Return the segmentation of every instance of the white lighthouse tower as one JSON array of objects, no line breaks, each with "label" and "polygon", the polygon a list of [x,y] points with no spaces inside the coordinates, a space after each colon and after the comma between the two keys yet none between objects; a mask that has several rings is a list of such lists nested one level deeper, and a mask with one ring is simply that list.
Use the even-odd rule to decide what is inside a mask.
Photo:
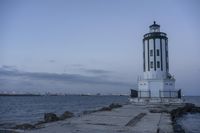
[{"label": "white lighthouse tower", "polygon": [[160,25],[156,24],[155,20],[153,24],[149,26],[149,33],[145,34],[143,40],[143,78],[139,78],[138,81],[138,97],[152,97],[150,98],[157,97],[177,97],[178,93],[174,93],[172,92],[176,92],[175,87],[175,79],[169,72],[169,62],[168,45],[168,41],[167,34],[163,32],[160,32]]}]

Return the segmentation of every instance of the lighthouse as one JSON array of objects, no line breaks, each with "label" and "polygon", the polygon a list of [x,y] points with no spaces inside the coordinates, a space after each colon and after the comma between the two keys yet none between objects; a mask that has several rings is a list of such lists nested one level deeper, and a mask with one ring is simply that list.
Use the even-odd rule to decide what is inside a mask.
[{"label": "lighthouse", "polygon": [[178,97],[179,92],[175,90],[175,78],[169,72],[169,57],[168,42],[168,38],[166,33],[160,31],[160,25],[158,25],[154,20],[153,24],[149,26],[149,32],[144,35],[143,38],[143,78],[139,77],[138,80],[138,97],[148,97],[152,98],[165,97]]}]

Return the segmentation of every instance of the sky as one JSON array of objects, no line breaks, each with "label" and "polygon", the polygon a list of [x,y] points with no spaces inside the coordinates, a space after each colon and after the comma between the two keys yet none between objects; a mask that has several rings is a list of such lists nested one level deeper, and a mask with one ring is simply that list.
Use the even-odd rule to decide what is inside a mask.
[{"label": "sky", "polygon": [[43,93],[47,92],[56,93],[68,93],[72,94],[89,93],[94,94],[98,93],[109,94],[126,94],[130,93],[130,88],[137,89],[137,76],[143,75],[142,60],[142,43],[143,35],[149,32],[149,27],[155,20],[161,27],[161,31],[167,33],[169,45],[169,72],[176,77],[176,89],[182,89],[184,95],[200,95],[200,24],[200,1],[198,0],[134,0],[37,0],[0,0],[0,92],[25,93]]}]

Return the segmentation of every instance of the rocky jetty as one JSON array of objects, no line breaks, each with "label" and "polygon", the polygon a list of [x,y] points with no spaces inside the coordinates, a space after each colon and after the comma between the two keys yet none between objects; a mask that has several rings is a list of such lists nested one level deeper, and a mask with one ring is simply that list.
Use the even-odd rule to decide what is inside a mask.
[{"label": "rocky jetty", "polygon": [[[39,121],[35,124],[31,124],[27,123],[17,125],[14,127],[12,128],[14,129],[18,129],[27,130],[40,128],[42,127],[41,125],[45,123],[53,122],[61,120],[64,120],[68,118],[74,117],[74,114],[72,112],[66,111],[62,114],[63,115],[58,116],[54,113],[45,113],[44,115],[44,119],[43,121]],[[101,109],[89,111],[84,111],[83,114],[87,114],[101,111],[111,111],[113,109],[122,107],[123,106],[117,103],[113,103],[109,105],[110,106],[99,108]]]},{"label": "rocky jetty", "polygon": [[122,105],[115,103],[110,104],[108,107],[103,107],[100,109],[98,110],[101,111],[110,111],[115,108],[119,108],[123,106]]},{"label": "rocky jetty", "polygon": [[172,121],[173,128],[175,133],[185,133],[185,132],[181,125],[177,123],[177,120],[184,115],[186,115],[188,113],[200,113],[200,107],[195,106],[195,105],[190,103],[186,103],[185,106],[181,107],[179,107],[175,109],[170,112]]},{"label": "rocky jetty", "polygon": [[72,112],[66,111],[59,117],[59,120],[65,120],[65,119],[73,117],[74,115]]},{"label": "rocky jetty", "polygon": [[20,133],[16,131],[15,131],[11,129],[12,130],[8,129],[0,129],[0,133]]},{"label": "rocky jetty", "polygon": [[44,116],[44,120],[47,124],[47,122],[52,122],[60,120],[59,119],[59,118],[56,114],[52,113],[45,113]]},{"label": "rocky jetty", "polygon": [[15,126],[13,129],[21,129],[26,130],[24,129],[28,130],[26,129],[32,129],[36,128],[35,125],[34,125],[27,123],[23,123],[25,124],[20,124]]},{"label": "rocky jetty", "polygon": [[43,121],[39,121],[35,124],[31,124],[27,123],[17,125],[14,127],[12,128],[15,129],[29,130],[32,129],[41,128],[41,125],[45,123],[53,122],[61,120],[65,120],[65,119],[73,117],[75,115],[71,112],[67,111],[65,111],[62,115],[58,116],[54,113],[45,113],[44,115],[44,119]]},{"label": "rocky jetty", "polygon": [[117,103],[113,103],[109,105],[109,108],[114,109],[115,108],[119,108],[123,106]]}]

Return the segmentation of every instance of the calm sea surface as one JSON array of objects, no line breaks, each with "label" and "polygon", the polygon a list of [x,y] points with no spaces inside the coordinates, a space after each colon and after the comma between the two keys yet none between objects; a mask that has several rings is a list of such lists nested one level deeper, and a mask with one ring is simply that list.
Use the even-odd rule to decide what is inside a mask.
[{"label": "calm sea surface", "polygon": [[26,123],[35,123],[40,120],[43,120],[44,113],[51,112],[55,113],[59,115],[66,111],[70,111],[76,114],[78,114],[86,110],[91,110],[100,108],[104,106],[107,106],[112,103],[120,103],[122,104],[128,102],[128,97],[126,96],[83,96],[73,95],[69,95],[67,96],[0,96],[0,128],[8,128],[14,126],[15,124]]}]

